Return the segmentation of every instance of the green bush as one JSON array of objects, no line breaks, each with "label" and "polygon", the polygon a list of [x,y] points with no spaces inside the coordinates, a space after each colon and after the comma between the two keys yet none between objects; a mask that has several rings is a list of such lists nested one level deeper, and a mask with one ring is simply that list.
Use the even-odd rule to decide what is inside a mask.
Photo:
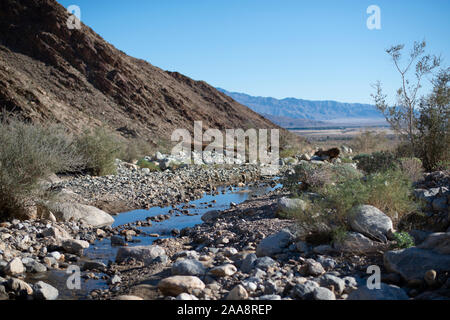
[{"label": "green bush", "polygon": [[154,172],[161,171],[161,169],[159,166],[152,162],[148,161],[144,159],[140,159],[137,163],[137,165],[141,168],[146,168],[150,169],[151,172]]},{"label": "green bush", "polygon": [[359,171],[349,164],[338,164],[334,165],[324,164],[315,164],[308,162],[303,162],[294,167],[294,173],[285,175],[282,182],[285,188],[295,195],[299,195],[303,191],[315,191],[320,190],[323,186],[352,178],[360,177],[363,175]]},{"label": "green bush", "polygon": [[432,93],[427,97],[422,99],[420,103],[419,116],[417,120],[417,131],[415,144],[414,146],[416,155],[421,158],[426,170],[431,171],[438,170],[441,166],[443,162],[447,162],[447,167],[450,156],[450,127],[449,123],[450,115],[450,67],[438,73],[432,81],[434,85]]},{"label": "green bush", "polygon": [[116,137],[103,128],[97,128],[92,131],[86,131],[77,138],[76,145],[79,152],[85,160],[86,166],[85,168],[90,174],[100,176],[115,174],[117,169],[115,163],[115,159],[120,155],[121,149],[121,145]]},{"label": "green bush", "polygon": [[40,186],[40,181],[53,173],[78,170],[84,166],[84,160],[79,155],[74,145],[73,138],[60,126],[44,126],[37,124],[23,123],[14,118],[7,118],[0,123],[0,218],[12,217],[25,217],[27,206],[33,205],[37,199],[45,196],[44,192]]},{"label": "green bush", "polygon": [[319,196],[314,201],[305,197],[299,197],[308,203],[305,210],[297,210],[286,213],[288,217],[296,219],[301,227],[301,228],[310,232],[329,232],[337,228],[341,228],[348,229],[353,207],[360,205],[371,205],[379,209],[388,215],[393,221],[396,224],[405,216],[417,210],[418,206],[412,199],[412,188],[410,180],[400,171],[389,171],[381,173],[377,173],[361,178],[354,177],[342,180],[332,184],[327,184],[318,190]]},{"label": "green bush", "polygon": [[287,148],[280,151],[279,156],[281,158],[287,158],[294,157],[299,153],[298,149],[294,148]]},{"label": "green bush", "polygon": [[399,249],[404,249],[409,248],[414,246],[415,244],[414,238],[412,236],[405,232],[395,232],[393,236],[396,243],[396,245],[395,247]]},{"label": "green bush", "polygon": [[380,172],[385,172],[385,171],[398,169],[399,163],[395,155],[390,152],[382,151],[380,152],[376,152],[370,155],[365,154],[359,155],[354,158],[357,162],[358,169],[362,170],[368,174]]}]

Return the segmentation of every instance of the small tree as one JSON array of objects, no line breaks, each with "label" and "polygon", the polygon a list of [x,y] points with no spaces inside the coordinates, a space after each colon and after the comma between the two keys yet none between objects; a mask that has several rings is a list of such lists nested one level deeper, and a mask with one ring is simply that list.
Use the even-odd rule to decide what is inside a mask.
[{"label": "small tree", "polygon": [[[376,93],[372,95],[376,106],[383,114],[387,121],[400,136],[408,142],[413,151],[416,143],[415,136],[417,128],[417,119],[416,112],[420,98],[419,93],[424,77],[429,74],[440,65],[441,58],[433,55],[425,54],[426,42],[415,42],[405,67],[400,67],[400,62],[404,45],[399,45],[393,46],[386,51],[391,57],[401,77],[401,86],[397,92],[397,100],[395,105],[390,106],[386,101],[387,96],[383,94],[381,83],[377,82],[374,86]],[[409,74],[415,63],[414,77],[410,77]]]},{"label": "small tree", "polygon": [[433,84],[433,92],[426,98],[422,98],[420,104],[420,111],[417,123],[417,127],[418,131],[417,136],[417,150],[418,156],[422,159],[425,169],[430,170],[438,169],[439,163],[449,161],[450,157],[450,129],[449,125],[450,111],[450,90],[449,86],[450,76],[450,67],[445,70],[441,70],[432,82]]}]

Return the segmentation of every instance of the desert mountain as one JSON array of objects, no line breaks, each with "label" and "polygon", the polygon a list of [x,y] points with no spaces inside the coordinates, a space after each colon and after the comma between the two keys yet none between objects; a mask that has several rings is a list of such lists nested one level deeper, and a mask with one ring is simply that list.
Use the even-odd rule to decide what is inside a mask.
[{"label": "desert mountain", "polygon": [[15,111],[31,121],[43,121],[60,123],[74,131],[79,131],[87,127],[104,125],[128,137],[139,136],[155,142],[162,138],[168,140],[174,128],[193,129],[193,121],[202,119],[204,127],[219,128],[277,128],[273,123],[202,81],[195,81],[179,73],[164,71],[145,61],[130,57],[105,41],[84,23],[80,30],[70,30],[66,24],[69,15],[64,7],[53,0],[1,0],[0,5],[0,110]]},{"label": "desert mountain", "polygon": [[[247,106],[258,113],[273,116],[276,118],[270,118],[273,122],[278,117],[296,119],[303,119],[319,121],[342,119],[367,119],[380,120],[384,119],[381,113],[373,105],[356,103],[345,103],[333,101],[315,101],[292,98],[278,99],[270,97],[257,97],[242,93],[233,92],[229,92],[223,89],[218,88],[218,90],[226,94],[242,104]],[[279,123],[285,123],[285,120],[281,122]]]}]

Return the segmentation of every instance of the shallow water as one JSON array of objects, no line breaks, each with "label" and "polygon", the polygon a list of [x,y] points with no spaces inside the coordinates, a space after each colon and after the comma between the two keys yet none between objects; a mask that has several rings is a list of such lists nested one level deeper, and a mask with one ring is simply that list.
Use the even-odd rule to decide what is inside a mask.
[{"label": "shallow water", "polygon": [[[229,210],[231,202],[238,204],[250,199],[254,196],[260,196],[272,191],[281,187],[280,183],[273,188],[266,184],[255,186],[229,189],[227,188],[218,188],[219,195],[204,194],[203,198],[173,207],[154,207],[147,210],[135,210],[128,212],[122,213],[114,217],[115,221],[112,227],[117,227],[125,224],[139,221],[143,221],[148,217],[169,214],[170,210],[182,209],[182,206],[195,204],[196,207],[188,209],[191,215],[178,215],[173,214],[171,218],[161,222],[152,222],[152,227],[139,227],[140,230],[144,231],[144,235],[140,235],[132,237],[139,242],[128,243],[129,246],[151,245],[156,239],[163,238],[168,238],[172,237],[171,232],[174,228],[180,230],[187,227],[192,227],[202,223],[201,216],[205,213],[212,210]],[[107,289],[108,287],[106,280],[89,280],[81,279],[81,290],[71,290],[67,288],[66,282],[69,276],[65,271],[53,270],[44,274],[36,275],[27,279],[27,281],[34,282],[41,280],[55,286],[59,291],[59,299],[65,300],[84,299],[93,289]],[[114,261],[118,247],[112,247],[109,239],[98,240],[87,249],[85,251],[85,256],[80,260],[80,264],[87,260],[93,260],[100,261],[106,264],[110,261]],[[145,235],[154,233],[161,236],[158,238]],[[103,274],[95,274],[100,277]],[[223,194],[222,190],[227,190]],[[212,207],[207,206],[212,203]]]}]

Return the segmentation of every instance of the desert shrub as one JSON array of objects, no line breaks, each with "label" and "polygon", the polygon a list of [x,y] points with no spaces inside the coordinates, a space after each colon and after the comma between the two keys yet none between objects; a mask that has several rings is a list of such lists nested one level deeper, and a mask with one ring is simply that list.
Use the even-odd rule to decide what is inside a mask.
[{"label": "desert shrub", "polygon": [[348,157],[343,157],[341,158],[340,158],[342,163],[346,164],[350,164],[355,162],[350,158]]},{"label": "desert shrub", "polygon": [[414,238],[406,232],[395,232],[393,236],[396,243],[395,247],[399,249],[404,249],[412,247],[415,245]]},{"label": "desert shrub", "polygon": [[308,162],[303,162],[294,167],[294,172],[285,176],[282,183],[289,191],[295,195],[299,195],[303,191],[318,191],[326,185],[353,178],[361,177],[362,176],[361,172],[356,169],[352,166],[348,164],[338,164],[334,165],[322,164],[315,164]]},{"label": "desert shrub", "polygon": [[367,178],[368,192],[369,190],[368,197],[365,204],[368,204],[378,208],[389,216],[393,221],[395,223],[399,221],[405,216],[419,209],[418,204],[413,201],[412,190],[413,190],[411,182],[407,176],[397,169],[396,171],[389,171],[372,175]]},{"label": "desert shrub", "polygon": [[423,178],[423,174],[424,172],[422,162],[420,159],[416,158],[401,158],[400,161],[400,168],[403,173],[413,182],[417,182]]},{"label": "desert shrub", "polygon": [[322,187],[326,184],[331,182],[332,173],[328,165],[318,165],[307,162],[303,162],[298,165],[294,167],[294,172],[284,177],[283,183],[284,187],[288,189],[292,193],[296,195],[300,193],[301,191],[318,189]]},{"label": "desert shrub", "polygon": [[115,159],[120,155],[121,145],[115,136],[103,128],[97,128],[91,131],[86,131],[76,139],[76,143],[77,149],[85,160],[86,164],[86,170],[93,175],[101,176],[106,175],[115,174],[116,170]]},{"label": "desert shrub", "polygon": [[330,169],[332,173],[333,179],[332,177],[333,182],[339,182],[344,181],[355,178],[361,178],[363,173],[353,166],[349,164],[337,164],[331,167]]},{"label": "desert shrub", "polygon": [[124,143],[121,149],[119,157],[122,160],[128,162],[132,162],[142,158],[149,155],[153,153],[153,149],[150,143],[144,140],[140,139],[134,139]]},{"label": "desert shrub", "polygon": [[79,170],[84,165],[83,160],[79,155],[74,145],[72,137],[60,126],[44,126],[37,124],[23,123],[14,118],[5,118],[0,124],[0,217],[4,218],[12,216],[21,217],[25,215],[26,207],[33,204],[38,197],[44,196],[44,192],[40,186],[39,181],[45,178],[51,173]]},{"label": "desert shrub", "polygon": [[365,154],[356,156],[354,158],[357,162],[358,169],[362,170],[368,174],[379,172],[384,172],[390,170],[394,170],[398,168],[399,162],[394,154],[390,152],[383,151],[379,152],[375,152],[370,155]]},{"label": "desert shrub", "polygon": [[330,232],[338,228],[348,229],[353,207],[360,205],[371,205],[379,209],[388,215],[392,219],[394,223],[398,223],[403,217],[419,209],[416,204],[412,199],[412,188],[410,180],[400,171],[388,171],[381,173],[376,173],[362,178],[354,177],[331,184],[327,184],[318,190],[319,196],[313,201],[307,198],[299,197],[308,203],[305,210],[300,209],[287,213],[289,218],[295,218],[302,229],[307,230],[313,233]]},{"label": "desert shrub", "polygon": [[436,163],[436,170],[439,171],[446,171],[450,170],[450,160],[448,159],[446,160],[441,160]]},{"label": "desert shrub", "polygon": [[281,158],[286,158],[295,157],[299,152],[299,150],[291,147],[292,148],[287,148],[280,151],[279,156]]},{"label": "desert shrub", "polygon": [[150,169],[151,172],[154,172],[161,171],[161,169],[159,166],[152,162],[148,161],[144,159],[140,159],[137,163],[137,165],[141,168],[146,168]]}]

